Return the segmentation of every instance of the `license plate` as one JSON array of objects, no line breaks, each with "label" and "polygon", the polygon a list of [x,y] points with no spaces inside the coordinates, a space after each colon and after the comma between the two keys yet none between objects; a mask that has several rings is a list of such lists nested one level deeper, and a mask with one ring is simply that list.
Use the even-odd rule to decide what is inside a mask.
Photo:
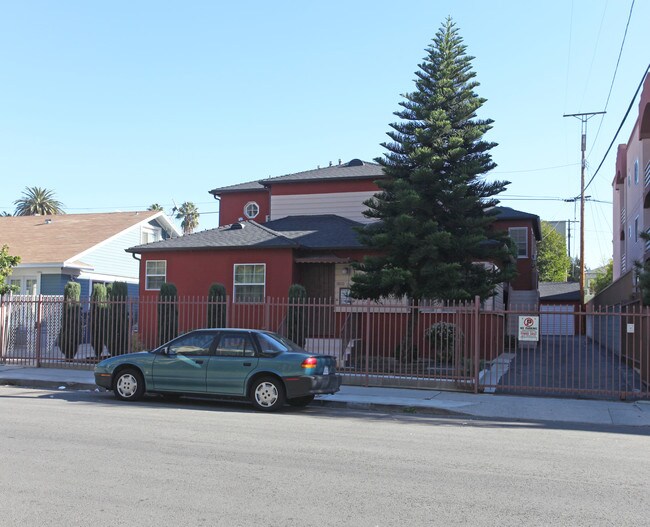
[{"label": "license plate", "polygon": [[323,375],[327,375],[329,374],[329,370],[328,366],[324,366],[323,373]]}]

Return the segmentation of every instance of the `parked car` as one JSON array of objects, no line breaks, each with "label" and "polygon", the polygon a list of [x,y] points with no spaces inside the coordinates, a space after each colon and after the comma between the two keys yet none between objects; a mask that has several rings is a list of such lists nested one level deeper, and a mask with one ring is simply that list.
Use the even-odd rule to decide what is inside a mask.
[{"label": "parked car", "polygon": [[311,402],[316,394],[332,394],[339,390],[342,378],[336,372],[336,359],[331,356],[310,354],[291,341],[277,334],[265,331],[234,329],[202,329],[187,333],[153,350],[112,357],[99,362],[95,368],[95,384],[114,392],[116,398],[125,401],[137,401],[146,393],[156,393],[166,395],[206,395],[250,400],[257,409],[274,412],[287,403],[294,406],[305,406]]}]

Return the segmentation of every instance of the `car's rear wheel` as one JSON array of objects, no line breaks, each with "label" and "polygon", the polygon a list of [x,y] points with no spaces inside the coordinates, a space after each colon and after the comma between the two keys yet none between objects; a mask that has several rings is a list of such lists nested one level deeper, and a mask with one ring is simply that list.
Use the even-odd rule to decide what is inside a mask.
[{"label": "car's rear wheel", "polygon": [[287,400],[288,404],[295,407],[304,407],[311,403],[314,399],[314,395],[308,395],[306,396],[299,397],[295,398],[292,398]]},{"label": "car's rear wheel", "polygon": [[140,372],[133,368],[128,368],[120,371],[117,375],[114,382],[114,393],[117,399],[125,401],[136,401],[142,398],[145,390],[144,380]]},{"label": "car's rear wheel", "polygon": [[273,377],[263,377],[254,381],[251,391],[251,401],[256,408],[263,411],[275,411],[281,408],[285,402],[285,392],[283,384],[277,379]]}]

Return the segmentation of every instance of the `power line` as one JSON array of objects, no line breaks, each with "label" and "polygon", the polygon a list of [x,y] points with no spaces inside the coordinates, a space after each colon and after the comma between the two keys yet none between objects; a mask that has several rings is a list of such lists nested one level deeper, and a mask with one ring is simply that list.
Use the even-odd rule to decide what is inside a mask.
[{"label": "power line", "polygon": [[[631,18],[635,0],[632,0],[624,33],[615,69],[612,80],[610,86],[604,110],[606,111],[608,106],[620,62]],[[604,115],[600,120],[600,122],[593,142],[588,157],[592,152],[598,138],[602,125],[604,119]]]},{"label": "power line", "polygon": [[593,181],[600,169],[603,165],[627,118],[633,106],[637,96],[642,86],[646,76],[650,70],[650,63],[644,73],[637,88],[625,114],[610,144],[598,167],[589,181],[585,187],[585,191]]}]

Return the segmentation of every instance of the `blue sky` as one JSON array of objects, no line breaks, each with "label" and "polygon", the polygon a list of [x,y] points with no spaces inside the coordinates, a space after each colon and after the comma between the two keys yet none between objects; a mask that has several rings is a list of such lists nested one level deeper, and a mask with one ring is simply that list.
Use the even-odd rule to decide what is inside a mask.
[{"label": "blue sky", "polygon": [[[0,210],[11,211],[25,186],[52,188],[69,213],[143,209],[157,201],[169,212],[174,202],[195,201],[201,213],[200,230],[217,225],[218,204],[207,192],[214,187],[314,168],[356,157],[369,160],[383,154],[381,146],[403,93],[413,90],[414,73],[432,37],[446,16],[452,15],[474,61],[479,95],[488,99],[480,114],[496,121],[488,138],[500,144],[491,152],[498,165],[491,177],[512,181],[501,203],[552,220],[574,220],[574,204],[540,198],[570,198],[579,195],[580,123],[562,114],[604,110],[631,4],[631,0],[561,0],[533,3],[509,1],[415,1],[241,2],[89,1],[0,1],[0,173],[3,179]],[[588,180],[601,161],[648,64],[647,40],[650,0],[637,0],[605,118],[594,117],[588,124]],[[611,204],[588,202],[585,226],[588,267],[596,267],[611,256]],[[610,202],[615,148],[586,194]],[[627,141],[637,113],[636,105],[615,144]]]}]

